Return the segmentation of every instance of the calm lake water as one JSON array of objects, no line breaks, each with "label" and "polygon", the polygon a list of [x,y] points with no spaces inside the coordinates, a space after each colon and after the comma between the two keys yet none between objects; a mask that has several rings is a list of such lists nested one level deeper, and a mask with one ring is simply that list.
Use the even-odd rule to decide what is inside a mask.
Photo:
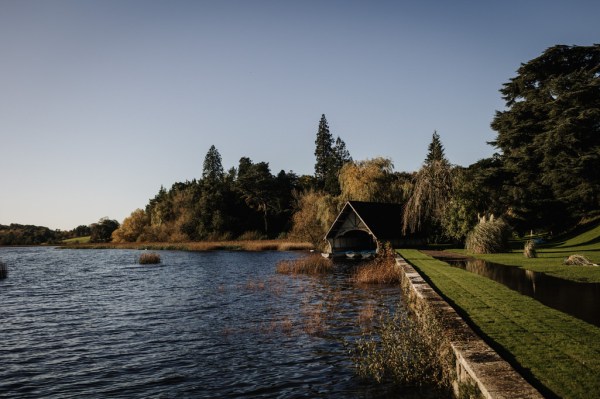
[{"label": "calm lake water", "polygon": [[[9,266],[8,278],[0,281],[0,397],[60,398],[75,397],[156,397],[160,398],[201,397],[238,397],[291,398],[298,397],[369,398],[399,395],[389,387],[371,385],[356,379],[345,343],[358,337],[374,309],[396,308],[401,294],[397,287],[355,287],[348,283],[348,274],[343,272],[324,277],[293,277],[275,274],[276,261],[301,256],[294,253],[270,252],[257,253],[237,252],[161,252],[162,265],[142,266],[135,264],[141,251],[125,250],[64,250],[39,248],[0,248],[0,259]],[[402,392],[401,397],[420,397],[416,392]]]}]

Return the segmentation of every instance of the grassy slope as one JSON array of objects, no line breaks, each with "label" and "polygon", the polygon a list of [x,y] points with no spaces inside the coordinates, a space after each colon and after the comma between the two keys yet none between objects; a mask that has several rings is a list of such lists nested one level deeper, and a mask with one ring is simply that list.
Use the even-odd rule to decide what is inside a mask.
[{"label": "grassy slope", "polygon": [[90,236],[86,236],[84,237],[79,237],[68,239],[62,241],[63,243],[68,245],[71,244],[82,244],[89,243],[90,239]]},{"label": "grassy slope", "polygon": [[[579,254],[584,255],[596,264],[600,264],[600,224],[566,240],[561,240],[540,246],[537,250],[538,254],[538,258],[524,258],[522,249],[517,250],[507,253],[480,255],[469,255],[488,260],[492,262],[521,267],[535,271],[544,272],[555,276],[576,281],[591,282],[600,282],[600,267],[580,266],[567,266],[563,265],[563,259],[573,254]],[[457,250],[455,252],[465,252]]]},{"label": "grassy slope", "polygon": [[583,398],[600,397],[600,329],[561,312],[551,309],[532,299],[509,289],[502,285],[484,277],[456,268],[449,267],[443,262],[434,259],[415,250],[399,250],[400,254],[420,271],[430,282],[475,328],[504,358],[510,362],[547,396],[557,396],[567,398]]}]

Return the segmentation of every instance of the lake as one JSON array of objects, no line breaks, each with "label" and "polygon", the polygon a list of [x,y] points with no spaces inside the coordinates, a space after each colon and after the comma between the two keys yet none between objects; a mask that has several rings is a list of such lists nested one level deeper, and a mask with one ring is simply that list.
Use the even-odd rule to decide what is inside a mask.
[{"label": "lake", "polygon": [[[274,268],[279,260],[295,258],[301,254],[286,252],[189,252],[161,251],[162,264],[141,266],[136,263],[141,251],[129,250],[63,250],[44,247],[0,248],[0,259],[8,265],[8,278],[0,281],[1,310],[0,315],[0,396],[25,398],[110,397],[205,398],[226,397],[292,398],[298,397],[371,398],[398,395],[392,387],[362,382],[355,376],[346,343],[355,340],[372,321],[373,311],[396,308],[401,296],[399,287],[356,287],[349,283],[347,267],[332,275],[320,277],[277,275]],[[401,397],[420,397],[418,392],[403,391]]]}]

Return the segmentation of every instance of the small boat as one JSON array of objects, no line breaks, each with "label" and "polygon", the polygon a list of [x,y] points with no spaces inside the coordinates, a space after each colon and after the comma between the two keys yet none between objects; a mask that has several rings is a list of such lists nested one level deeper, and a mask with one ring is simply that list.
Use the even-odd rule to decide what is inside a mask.
[{"label": "small boat", "polygon": [[354,252],[347,252],[346,255],[347,258],[350,259],[360,259],[362,257],[360,253]]}]

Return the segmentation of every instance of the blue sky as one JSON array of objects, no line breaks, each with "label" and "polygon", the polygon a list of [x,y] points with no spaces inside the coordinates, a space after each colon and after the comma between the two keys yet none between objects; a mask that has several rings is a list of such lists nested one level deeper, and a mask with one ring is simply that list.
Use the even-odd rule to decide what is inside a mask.
[{"label": "blue sky", "polygon": [[438,130],[450,162],[466,166],[493,153],[494,149],[485,143],[495,138],[489,126],[496,110],[504,109],[498,89],[514,75],[518,67],[554,44],[587,45],[600,42],[599,1],[313,1],[127,1],[0,0],[0,224],[21,223],[68,230],[106,216],[121,221],[135,209],[144,207],[161,186],[201,177],[203,157],[213,143],[221,153],[225,169],[236,166],[240,157],[269,162],[273,173],[283,170],[312,175],[314,164],[314,141],[321,114],[326,114],[333,135],[341,137],[356,160],[382,156],[391,158],[399,172],[419,169],[434,130]]}]

